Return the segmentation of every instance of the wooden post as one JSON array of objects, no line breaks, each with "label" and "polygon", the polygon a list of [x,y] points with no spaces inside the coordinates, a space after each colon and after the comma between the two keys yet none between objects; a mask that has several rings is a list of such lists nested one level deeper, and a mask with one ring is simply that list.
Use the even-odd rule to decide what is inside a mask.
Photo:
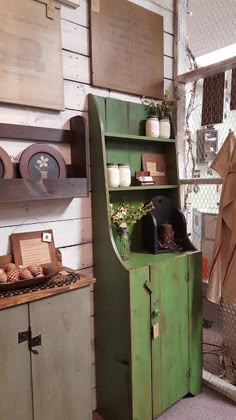
[{"label": "wooden post", "polygon": [[185,159],[185,122],[186,102],[185,85],[179,84],[178,81],[178,75],[186,71],[186,44],[187,26],[186,22],[187,12],[187,0],[176,0],[175,3],[174,26],[174,37],[175,41],[174,46],[174,87],[175,95],[181,99],[178,100],[177,113],[177,142],[179,162],[179,177],[182,178],[186,177],[184,161]]}]

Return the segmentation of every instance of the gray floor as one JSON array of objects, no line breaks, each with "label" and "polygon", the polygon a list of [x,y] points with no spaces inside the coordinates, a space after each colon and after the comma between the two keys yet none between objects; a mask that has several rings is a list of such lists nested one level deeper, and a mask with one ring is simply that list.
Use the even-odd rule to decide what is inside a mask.
[{"label": "gray floor", "polygon": [[195,397],[185,398],[180,401],[173,406],[168,410],[157,418],[159,420],[236,420],[236,404],[232,401],[230,399],[226,398],[209,388],[205,387],[203,390],[203,393]]}]

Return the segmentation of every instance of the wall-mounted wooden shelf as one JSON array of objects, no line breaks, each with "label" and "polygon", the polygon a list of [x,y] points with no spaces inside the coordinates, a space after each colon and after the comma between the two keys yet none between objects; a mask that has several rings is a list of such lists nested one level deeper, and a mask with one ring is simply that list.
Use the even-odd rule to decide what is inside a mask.
[{"label": "wall-mounted wooden shelf", "polygon": [[[80,197],[84,197],[88,196],[88,176],[87,153],[87,149],[85,133],[85,122],[84,118],[80,116],[76,116],[70,120],[70,130],[48,129],[49,128],[14,125],[10,124],[0,124],[0,145],[1,143],[1,138],[13,140],[20,140],[36,142],[59,143],[69,143],[71,148],[71,165],[67,165],[67,173],[69,177],[64,179],[43,179],[38,181],[34,180],[18,178],[8,179],[0,179],[0,202],[17,202],[39,200],[56,199]],[[16,164],[15,169],[16,175],[18,172],[18,164]]]}]

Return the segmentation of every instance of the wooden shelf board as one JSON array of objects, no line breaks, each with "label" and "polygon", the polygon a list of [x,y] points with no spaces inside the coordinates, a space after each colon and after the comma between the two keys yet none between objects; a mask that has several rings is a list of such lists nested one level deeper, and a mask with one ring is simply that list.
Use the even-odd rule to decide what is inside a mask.
[{"label": "wooden shelf board", "polygon": [[121,187],[113,188],[115,187],[110,187],[109,190],[111,192],[116,191],[136,191],[141,190],[139,191],[146,190],[150,190],[169,189],[177,189],[178,187],[178,185],[172,184],[170,185],[158,185],[140,186]]},{"label": "wooden shelf board", "polygon": [[87,178],[77,178],[55,179],[46,179],[38,181],[29,180],[18,178],[14,179],[0,179],[0,202],[16,202],[40,200],[57,199],[80,197],[84,197],[88,196],[88,187]]},{"label": "wooden shelf board", "polygon": [[138,268],[147,265],[156,264],[157,262],[161,262],[166,260],[168,259],[172,259],[185,255],[192,254],[195,252],[197,253],[199,251],[194,251],[188,252],[189,251],[181,252],[171,252],[154,254],[148,253],[144,251],[139,251],[141,252],[131,252],[127,261],[123,261],[123,264],[127,270]]},{"label": "wooden shelf board", "polygon": [[[80,278],[77,282],[69,284],[70,285],[65,285],[58,287],[30,292],[25,294],[12,296],[4,298],[0,298],[0,310],[26,303],[45,298],[57,295],[63,293],[75,290],[80,288],[89,286],[95,283],[95,278],[81,274]],[[77,270],[79,274],[79,270]],[[75,270],[70,270],[73,271]]]},{"label": "wooden shelf board", "polygon": [[146,136],[142,136],[130,134],[124,134],[108,132],[105,132],[104,134],[106,138],[118,139],[122,141],[122,140],[141,141],[158,143],[175,143],[175,139],[155,138]]}]

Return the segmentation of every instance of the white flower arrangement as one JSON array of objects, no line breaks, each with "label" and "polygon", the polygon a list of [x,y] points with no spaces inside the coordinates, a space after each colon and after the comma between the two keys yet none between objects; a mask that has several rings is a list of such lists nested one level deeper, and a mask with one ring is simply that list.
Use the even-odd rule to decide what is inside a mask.
[{"label": "white flower arrangement", "polygon": [[135,223],[139,220],[149,212],[155,208],[152,202],[152,201],[146,204],[142,203],[137,207],[127,204],[123,202],[115,208],[113,204],[110,204],[110,215],[112,223],[117,227],[121,229],[127,229],[130,225]]}]

